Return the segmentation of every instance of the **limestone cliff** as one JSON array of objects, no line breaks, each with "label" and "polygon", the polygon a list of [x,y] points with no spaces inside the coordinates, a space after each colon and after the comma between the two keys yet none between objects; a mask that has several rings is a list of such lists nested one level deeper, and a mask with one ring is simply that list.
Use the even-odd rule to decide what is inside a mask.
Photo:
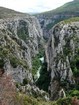
[{"label": "limestone cliff", "polygon": [[76,83],[75,79],[75,77],[77,81],[77,79],[79,75],[78,75],[79,55],[78,56],[79,52],[79,24],[78,19],[75,23],[75,18],[73,19],[61,22],[56,25],[50,30],[50,34],[51,36],[46,47],[46,59],[48,66],[48,70],[51,70],[51,80],[49,90],[50,88],[51,98],[52,100],[57,99],[59,98],[59,94],[62,89],[64,89],[64,91],[67,91],[76,85],[73,85]]},{"label": "limestone cliff", "polygon": [[[42,47],[42,42],[43,38],[42,35],[42,31],[39,24],[38,20],[33,16],[27,15],[29,14],[24,14],[20,13],[10,10],[11,11],[10,15],[9,17],[9,12],[7,12],[6,18],[5,15],[4,17],[5,13],[5,11],[4,11],[4,15],[2,14],[1,13],[0,22],[0,68],[2,68],[2,66],[5,70],[5,72],[10,73],[12,74],[15,81],[18,82],[22,83],[23,81],[23,79],[27,78],[27,80],[33,82],[31,70],[32,68],[32,57],[34,57],[37,53],[38,55],[39,49],[40,44]],[[9,10],[4,8],[5,9],[1,8],[0,9],[2,9],[3,10],[9,11]],[[15,14],[17,15],[12,15]]]},{"label": "limestone cliff", "polygon": [[[5,79],[9,78],[9,81],[4,85],[6,85],[1,92],[6,92],[6,93],[0,95],[1,99],[8,93],[5,90],[10,91],[7,88],[8,85],[10,81],[16,88],[14,91],[15,95],[14,93],[15,100],[14,100],[12,96],[11,98],[13,101],[14,102],[16,99],[16,104],[13,105],[16,105],[18,101],[17,97],[17,93],[23,94],[23,97],[26,97],[26,93],[27,94],[29,98],[31,96],[36,98],[39,97],[42,99],[47,100],[49,100],[49,98],[48,94],[44,91],[39,89],[35,84],[33,78],[32,70],[34,66],[32,62],[33,62],[34,57],[36,57],[40,50],[41,49],[43,49],[43,37],[41,28],[39,23],[37,19],[33,16],[26,14],[20,13],[15,11],[0,7],[0,43],[0,76],[2,72],[2,74],[0,84],[0,90],[1,90],[3,85],[2,82],[6,82]],[[12,105],[8,103],[10,102],[5,102],[5,100],[10,101],[12,100],[7,100],[6,96],[3,100],[2,102],[0,99],[1,105]],[[18,103],[18,105],[22,105],[21,103]],[[36,63],[37,63],[37,58],[35,62]],[[3,12],[3,13],[1,12],[2,10]],[[38,64],[34,65],[36,66]],[[14,87],[11,90],[12,93],[12,90]],[[11,77],[11,82],[10,80]],[[18,97],[20,97],[19,95]],[[24,99],[23,102],[24,103]],[[22,104],[24,105],[26,104]]]}]

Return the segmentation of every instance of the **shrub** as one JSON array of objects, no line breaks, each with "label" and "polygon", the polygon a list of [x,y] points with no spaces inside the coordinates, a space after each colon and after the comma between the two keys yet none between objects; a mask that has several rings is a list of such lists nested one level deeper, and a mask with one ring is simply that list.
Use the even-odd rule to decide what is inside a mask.
[{"label": "shrub", "polygon": [[73,97],[76,96],[79,98],[79,90],[73,89],[75,90],[71,90],[69,93],[69,95]]},{"label": "shrub", "polygon": [[17,67],[19,62],[17,58],[14,56],[10,56],[10,61],[11,65],[15,68]]},{"label": "shrub", "polygon": [[70,62],[71,66],[74,76],[77,77],[79,76],[79,55],[75,55],[77,56],[75,57],[74,58],[71,62],[71,64]]},{"label": "shrub", "polygon": [[24,80],[23,78],[23,85],[29,84],[28,83],[28,81],[26,77]]}]

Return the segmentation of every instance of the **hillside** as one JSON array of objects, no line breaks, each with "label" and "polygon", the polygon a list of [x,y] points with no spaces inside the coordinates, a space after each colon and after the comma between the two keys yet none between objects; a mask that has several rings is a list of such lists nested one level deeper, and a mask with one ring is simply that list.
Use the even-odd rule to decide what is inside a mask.
[{"label": "hillside", "polygon": [[30,14],[25,14],[20,12],[9,9],[8,8],[0,7],[0,19],[7,18],[11,18],[15,16],[23,16],[21,15],[25,16],[23,15],[28,15]]},{"label": "hillside", "polygon": [[47,39],[49,38],[49,30],[56,24],[61,21],[72,17],[76,17],[79,16],[79,0],[74,0],[74,1],[67,3],[60,7],[54,10],[42,13],[38,14],[36,14],[36,16],[39,20],[42,28],[43,28],[44,38]]},{"label": "hillside", "polygon": [[60,7],[59,7],[56,9],[46,12],[40,13],[40,15],[42,15],[50,17],[52,15],[53,15],[61,13],[65,13],[64,12],[66,13],[70,12],[68,13],[73,13],[74,12],[79,13],[79,0],[74,0],[71,2],[69,2]]}]

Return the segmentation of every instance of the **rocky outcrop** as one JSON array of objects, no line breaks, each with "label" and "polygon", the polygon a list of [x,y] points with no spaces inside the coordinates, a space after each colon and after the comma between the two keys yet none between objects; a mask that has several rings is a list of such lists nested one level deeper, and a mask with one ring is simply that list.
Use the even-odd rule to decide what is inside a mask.
[{"label": "rocky outcrop", "polygon": [[[17,14],[15,15],[11,15],[14,17],[11,17],[7,15],[6,16],[6,17],[2,15],[0,15],[4,17],[1,17],[0,22],[0,67],[5,69],[5,72],[12,75],[15,81],[21,83],[22,83],[25,78],[28,78],[26,79],[33,83],[32,74],[32,70],[31,72],[32,66],[32,57],[35,57],[36,53],[37,55],[39,51],[39,47],[43,45],[42,40],[43,40],[42,31],[40,27],[40,25],[37,19],[33,16],[12,11],[4,8],[3,10],[10,11],[11,11],[11,13]],[[7,13],[9,14],[8,11]]]},{"label": "rocky outcrop", "polygon": [[44,91],[39,89],[36,85],[32,84],[27,84],[24,86],[18,86],[18,89],[24,93],[29,96],[33,96],[35,98],[41,98],[43,100],[48,101],[49,99],[49,94],[48,93]]},{"label": "rocky outcrop", "polygon": [[[16,88],[17,86],[15,93],[13,97],[15,97],[16,99],[12,102],[16,101],[16,103],[12,103],[14,105],[20,105],[20,104],[17,100],[17,96],[19,98],[21,97],[16,94],[16,93],[21,94],[23,93],[23,97],[26,97],[28,94],[28,97],[32,97],[39,98],[46,100],[49,100],[49,95],[44,91],[39,89],[35,84],[33,80],[32,67],[33,58],[39,53],[39,50],[43,48],[43,37],[41,28],[39,23],[37,19],[33,16],[27,15],[29,14],[24,14],[9,10],[4,8],[4,10],[5,10],[3,14],[1,14],[0,21],[0,68],[1,70],[0,75],[4,74],[3,75],[3,77],[1,77],[0,86],[1,86],[0,89],[1,89],[3,85],[2,82],[4,83],[5,80],[5,83],[8,77],[9,79],[5,85],[8,85],[8,81],[10,83],[12,80],[12,82]],[[1,93],[1,100],[4,97]],[[3,105],[3,101],[0,100],[2,105]],[[6,103],[6,105],[11,105],[8,103]],[[8,11],[8,15],[5,11]],[[9,14],[9,11],[11,11],[11,14]],[[5,97],[4,101],[5,103],[5,99],[8,99]],[[7,87],[6,87],[3,89],[7,89]],[[1,13],[1,9],[0,7],[0,11]],[[4,16],[5,14],[7,15],[5,16]],[[6,78],[6,80],[3,79]],[[9,98],[12,99],[12,97]],[[12,17],[11,15],[12,13]],[[11,81],[10,80],[11,77]],[[7,91],[9,91],[8,89]],[[3,11],[3,8],[2,9]],[[5,96],[5,93],[4,94]],[[18,104],[17,103],[18,102]]]},{"label": "rocky outcrop", "polygon": [[[48,66],[48,70],[51,70],[51,81],[50,85],[51,97],[52,100],[58,99],[59,95],[59,91],[63,88],[65,89],[65,91],[69,89],[71,85],[73,87],[75,83],[74,78],[75,77],[73,76],[77,76],[78,72],[76,75],[74,75],[74,72],[75,72],[73,68],[76,67],[77,69],[77,64],[79,63],[78,59],[77,61],[76,59],[79,57],[78,55],[79,43],[79,22],[60,22],[60,23],[56,25],[50,30],[50,34],[51,36],[47,45],[46,50],[46,59]],[[76,61],[76,65],[72,66],[74,63],[71,62],[75,61],[76,60]]]}]

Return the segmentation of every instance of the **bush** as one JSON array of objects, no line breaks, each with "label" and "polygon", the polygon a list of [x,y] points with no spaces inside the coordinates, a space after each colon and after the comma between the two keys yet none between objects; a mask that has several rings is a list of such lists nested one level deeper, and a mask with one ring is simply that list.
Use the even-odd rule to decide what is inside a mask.
[{"label": "bush", "polygon": [[23,78],[23,85],[29,84],[28,83],[28,81],[26,77],[24,80]]},{"label": "bush", "polygon": [[75,55],[77,56],[75,57],[74,58],[71,62],[71,66],[74,76],[77,77],[79,76],[79,55]]},{"label": "bush", "polygon": [[75,90],[71,90],[69,93],[70,96],[72,97],[77,96],[79,99],[79,90],[73,89]]},{"label": "bush", "polygon": [[15,68],[17,67],[19,63],[18,59],[14,56],[10,56],[10,61],[11,65]]}]

